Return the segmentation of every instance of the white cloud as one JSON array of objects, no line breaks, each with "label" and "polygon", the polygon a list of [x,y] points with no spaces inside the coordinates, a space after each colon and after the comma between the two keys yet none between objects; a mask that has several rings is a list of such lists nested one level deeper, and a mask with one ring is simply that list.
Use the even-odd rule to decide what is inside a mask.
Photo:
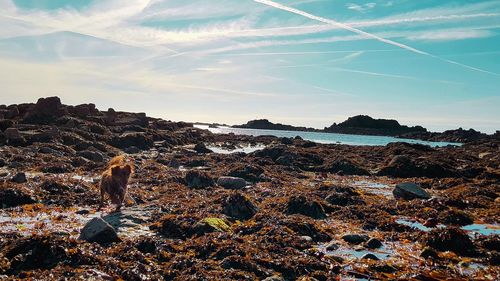
[{"label": "white cloud", "polygon": [[350,3],[346,4],[346,6],[348,9],[363,13],[376,7],[377,4],[373,2],[368,3],[362,4]]}]

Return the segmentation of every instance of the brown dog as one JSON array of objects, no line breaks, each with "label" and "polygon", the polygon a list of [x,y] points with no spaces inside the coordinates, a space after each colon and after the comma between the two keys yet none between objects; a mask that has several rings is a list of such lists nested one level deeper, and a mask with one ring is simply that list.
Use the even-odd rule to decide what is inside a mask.
[{"label": "brown dog", "polygon": [[108,194],[111,200],[112,204],[116,204],[116,210],[114,211],[119,211],[124,201],[127,191],[127,185],[130,177],[133,172],[133,166],[127,163],[126,162],[123,155],[117,156],[110,160],[108,164],[107,170],[103,174],[100,183],[100,187],[101,199],[100,204],[98,210],[102,208],[104,204],[104,198],[106,193]]}]

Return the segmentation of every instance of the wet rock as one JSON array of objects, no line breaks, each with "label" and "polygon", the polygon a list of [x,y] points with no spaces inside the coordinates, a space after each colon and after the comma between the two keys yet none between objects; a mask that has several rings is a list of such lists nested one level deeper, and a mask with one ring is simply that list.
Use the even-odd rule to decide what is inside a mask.
[{"label": "wet rock", "polygon": [[435,229],[429,232],[424,239],[425,245],[437,250],[442,251],[451,251],[456,253],[456,254],[465,256],[472,255],[475,251],[475,247],[467,233],[459,228],[447,228],[443,229],[439,228],[440,229]]},{"label": "wet rock", "polygon": [[104,156],[100,153],[96,151],[84,150],[85,151],[81,151],[77,152],[77,156],[79,156],[98,163],[104,162]]},{"label": "wet rock", "polygon": [[11,140],[15,140],[23,138],[22,137],[18,129],[16,128],[7,128],[4,133],[7,140],[7,141]]},{"label": "wet rock", "polygon": [[214,182],[211,176],[205,172],[196,170],[189,170],[185,176],[185,180],[188,186],[188,187],[197,189],[202,188],[206,188],[214,185]]},{"label": "wet rock", "polygon": [[207,148],[204,143],[197,143],[194,148],[194,150],[198,153],[206,154],[207,153],[212,153],[213,151]]},{"label": "wet rock", "polygon": [[113,242],[117,242],[120,241],[116,232],[114,228],[109,224],[101,218],[97,217],[89,221],[84,227],[81,231],[80,235],[78,239],[87,241],[88,242],[96,242],[100,244],[105,244]]},{"label": "wet rock", "polygon": [[218,232],[231,232],[231,229],[229,225],[223,219],[217,218],[206,218],[194,224],[193,229],[194,233],[200,235],[207,233]]},{"label": "wet rock", "polygon": [[19,172],[17,173],[12,177],[11,181],[17,183],[23,183],[27,182],[26,174],[23,172]]},{"label": "wet rock", "polygon": [[67,112],[63,107],[59,98],[57,97],[50,97],[46,98],[40,98],[37,102],[32,108],[28,110],[24,117],[23,122],[27,123],[38,124],[45,124],[49,123],[53,121],[59,117],[65,115]]},{"label": "wet rock", "polygon": [[351,244],[355,244],[357,245],[368,241],[369,240],[369,236],[368,235],[360,234],[347,234],[343,236],[342,235],[342,239],[347,242]]},{"label": "wet rock", "polygon": [[381,241],[375,238],[370,238],[366,243],[366,248],[373,249],[379,248],[383,245]]},{"label": "wet rock", "polygon": [[244,188],[247,184],[245,180],[241,178],[235,177],[230,177],[222,176],[224,177],[219,177],[217,181],[217,185],[221,186],[228,189],[240,189]]},{"label": "wet rock", "polygon": [[408,183],[403,183],[397,184],[394,190],[393,189],[393,194],[396,199],[400,199],[399,198],[407,200],[418,199],[428,199],[432,197],[423,189],[418,185],[414,183],[406,182]]},{"label": "wet rock", "polygon": [[293,145],[294,143],[292,138],[283,137],[281,138],[280,139],[280,143],[286,145]]},{"label": "wet rock", "polygon": [[27,204],[31,204],[36,203],[36,200],[32,198],[30,194],[22,189],[15,188],[4,186],[0,186],[0,208],[7,208],[14,207]]},{"label": "wet rock", "polygon": [[378,260],[379,260],[379,258],[373,254],[372,253],[368,253],[364,255],[360,258],[363,259]]},{"label": "wet rock", "polygon": [[323,206],[319,202],[314,200],[308,199],[304,196],[292,196],[288,202],[287,207],[287,211],[286,209],[287,214],[301,214],[316,219],[322,219],[327,218]]},{"label": "wet rock", "polygon": [[333,241],[329,242],[329,243],[325,245],[325,249],[328,251],[334,251],[338,249],[339,248],[339,244],[338,246],[337,241]]},{"label": "wet rock", "polygon": [[254,203],[245,195],[238,193],[233,194],[224,202],[223,211],[227,216],[237,219],[242,220],[250,219],[252,217],[257,213],[258,209]]}]

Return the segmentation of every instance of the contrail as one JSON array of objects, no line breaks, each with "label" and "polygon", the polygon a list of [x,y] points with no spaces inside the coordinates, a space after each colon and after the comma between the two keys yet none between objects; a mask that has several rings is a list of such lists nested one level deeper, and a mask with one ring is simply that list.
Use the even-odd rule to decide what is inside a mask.
[{"label": "contrail", "polygon": [[463,67],[472,70],[493,75],[500,76],[500,74],[484,70],[466,65],[453,61],[446,59],[444,59],[426,52],[414,48],[407,45],[383,38],[371,33],[369,33],[346,24],[329,19],[314,15],[298,9],[286,6],[276,2],[267,0],[254,0],[254,2],[260,3],[269,6],[305,17],[314,20],[339,27],[346,30],[359,34],[368,38],[371,38],[381,42],[395,46],[415,53],[428,56],[445,62]]}]

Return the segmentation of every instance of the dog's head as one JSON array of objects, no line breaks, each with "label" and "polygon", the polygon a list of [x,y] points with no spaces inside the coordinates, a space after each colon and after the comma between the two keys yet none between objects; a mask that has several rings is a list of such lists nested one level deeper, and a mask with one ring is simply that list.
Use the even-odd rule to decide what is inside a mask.
[{"label": "dog's head", "polygon": [[117,177],[123,180],[128,180],[130,176],[133,172],[133,169],[131,165],[130,164],[127,164],[123,165],[116,165],[112,167],[111,168],[111,172],[113,177]]}]

